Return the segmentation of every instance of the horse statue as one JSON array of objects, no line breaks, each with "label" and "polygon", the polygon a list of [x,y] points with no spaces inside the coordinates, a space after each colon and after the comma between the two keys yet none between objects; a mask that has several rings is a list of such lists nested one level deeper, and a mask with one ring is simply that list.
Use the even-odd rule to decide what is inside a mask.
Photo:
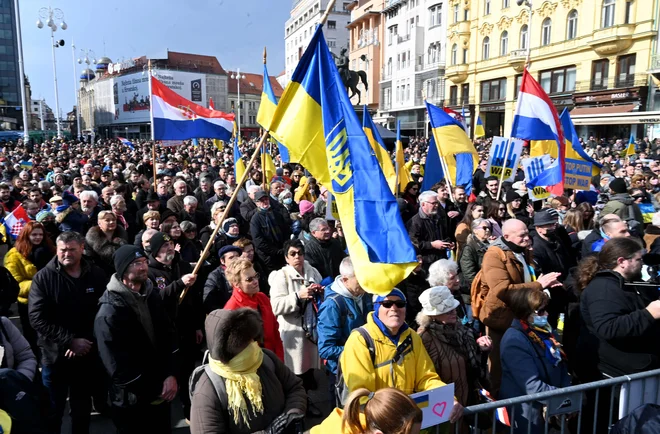
[{"label": "horse statue", "polygon": [[360,81],[362,82],[368,92],[368,83],[366,71],[353,71],[348,68],[348,56],[345,55],[346,51],[346,47],[341,49],[340,57],[331,52],[333,56],[344,85],[347,91],[350,89],[351,93],[348,99],[352,99],[357,93],[358,99],[357,105],[359,106],[361,102],[361,93],[357,87]]}]

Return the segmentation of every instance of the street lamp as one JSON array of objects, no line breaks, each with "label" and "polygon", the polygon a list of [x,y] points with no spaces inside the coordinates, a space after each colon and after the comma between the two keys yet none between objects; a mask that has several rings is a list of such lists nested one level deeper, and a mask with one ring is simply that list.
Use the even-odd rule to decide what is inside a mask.
[{"label": "street lamp", "polygon": [[237,131],[239,142],[241,137],[241,113],[240,90],[240,80],[247,78],[240,73],[240,68],[238,68],[235,74],[232,72],[231,79],[237,79],[237,90],[238,108],[238,112],[237,125],[238,133]]},{"label": "street lamp", "polygon": [[58,138],[62,137],[61,127],[59,115],[60,110],[59,106],[59,102],[56,67],[55,48],[64,46],[64,40],[54,41],[54,34],[58,28],[56,21],[60,22],[59,26],[62,30],[66,30],[68,27],[64,20],[64,14],[62,10],[57,8],[44,7],[39,10],[39,18],[36,24],[39,29],[43,28],[44,24],[42,20],[47,20],[46,25],[51,29],[51,37],[52,57],[54,78],[54,82],[56,106],[56,116],[57,134]]},{"label": "street lamp", "polygon": [[[93,111],[90,91],[89,86],[90,79],[89,66],[97,63],[96,58],[92,50],[85,49],[81,49],[81,57],[77,59],[78,64],[86,64],[87,66],[84,72],[87,84],[86,88],[88,100],[89,110],[89,126],[90,131],[93,130]],[[77,111],[78,113],[77,119],[79,131],[80,131],[80,106]],[[75,78],[75,62],[74,65],[74,80]],[[74,58],[75,56],[75,46],[74,48]],[[81,133],[79,132],[79,136]]]},{"label": "street lamp", "polygon": [[528,69],[530,64],[531,53],[532,29],[531,29],[533,9],[531,8],[533,7],[532,0],[517,0],[517,5],[520,6],[525,5],[528,9],[528,18],[527,41],[527,51],[525,64],[525,68]]},{"label": "street lamp", "polygon": [[16,17],[16,21],[18,53],[18,59],[20,79],[21,93],[22,111],[24,135],[23,143],[27,143],[29,139],[28,108],[32,101],[28,102],[25,87],[25,78],[23,58],[22,35],[20,17],[19,4],[18,0],[14,0],[14,4]]}]

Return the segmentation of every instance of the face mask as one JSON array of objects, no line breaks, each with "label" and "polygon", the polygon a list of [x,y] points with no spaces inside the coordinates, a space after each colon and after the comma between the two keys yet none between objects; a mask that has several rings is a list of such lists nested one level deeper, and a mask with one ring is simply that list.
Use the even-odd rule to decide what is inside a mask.
[{"label": "face mask", "polygon": [[537,327],[544,328],[547,326],[548,322],[548,317],[544,315],[542,316],[537,315],[533,315],[533,320],[532,324]]},{"label": "face mask", "polygon": [[283,201],[284,204],[289,205],[292,203],[292,198],[285,198]]},{"label": "face mask", "polygon": [[556,234],[556,228],[552,228],[550,229],[546,229],[546,236],[549,237],[554,237]]}]

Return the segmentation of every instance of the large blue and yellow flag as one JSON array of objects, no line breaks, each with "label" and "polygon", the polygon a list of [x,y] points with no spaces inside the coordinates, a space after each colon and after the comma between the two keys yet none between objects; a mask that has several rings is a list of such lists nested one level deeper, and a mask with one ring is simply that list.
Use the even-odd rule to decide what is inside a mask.
[{"label": "large blue and yellow flag", "polygon": [[409,168],[406,166],[405,161],[403,149],[403,145],[401,141],[400,126],[400,121],[397,121],[396,143],[395,146],[395,158],[397,174],[398,178],[399,192],[404,192],[406,187],[409,183],[413,181]]},{"label": "large blue and yellow flag", "polygon": [[635,143],[635,139],[633,134],[631,130],[631,133],[626,151],[626,156],[628,157],[632,156],[636,154]]},{"label": "large blue and yellow flag", "polygon": [[363,109],[363,130],[371,146],[380,165],[391,191],[396,195],[395,186],[397,181],[396,178],[396,171],[386,147],[365,105]]},{"label": "large blue and yellow flag", "polygon": [[234,169],[235,173],[234,174],[237,182],[240,180],[246,170],[245,163],[242,158],[242,154],[239,148],[238,138],[237,131],[237,125],[234,121],[234,130],[233,149],[234,165]]},{"label": "large blue and yellow flag", "polygon": [[566,171],[564,181],[565,188],[590,191],[591,178],[599,174],[602,166],[589,156],[584,150],[579,141],[579,137],[576,131],[567,109],[564,109],[560,116],[560,120],[564,134],[566,146]]},{"label": "large blue and yellow flag", "polygon": [[438,152],[438,156],[444,160],[448,173],[446,174],[452,186],[463,185],[466,189],[466,193],[470,195],[472,184],[472,177],[479,161],[477,151],[465,131],[462,124],[439,108],[425,101],[432,130]]},{"label": "large blue and yellow flag", "polygon": [[262,152],[262,169],[264,176],[265,182],[270,183],[274,176],[276,176],[276,168],[271,155],[269,152],[266,144],[263,145]]},{"label": "large blue and yellow flag", "polygon": [[415,251],[400,216],[396,200],[390,189],[349,99],[322,33],[322,25],[319,25],[299,63],[279,103],[271,124],[271,134],[288,148],[292,161],[298,161],[324,186],[334,195],[349,251],[358,281],[367,292],[386,295],[417,266]]},{"label": "large blue and yellow flag", "polygon": [[444,179],[444,171],[438,152],[434,137],[432,135],[430,138],[428,152],[426,157],[425,170],[425,175],[424,175],[421,187],[421,191],[431,190],[432,186]]},{"label": "large blue and yellow flag", "polygon": [[[269,130],[277,105],[277,101],[271,84],[266,65],[264,62],[263,82],[263,86],[260,104],[257,116],[257,121],[264,129]],[[282,163],[288,163],[290,160],[288,151],[284,145],[277,143]]]}]

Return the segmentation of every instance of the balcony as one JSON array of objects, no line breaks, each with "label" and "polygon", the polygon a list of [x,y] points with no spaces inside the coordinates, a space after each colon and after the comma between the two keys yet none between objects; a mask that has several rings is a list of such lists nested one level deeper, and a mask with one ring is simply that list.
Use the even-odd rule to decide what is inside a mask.
[{"label": "balcony", "polygon": [[647,73],[634,74],[636,75],[626,74],[622,74],[616,77],[597,79],[592,79],[588,81],[581,81],[576,83],[575,92],[585,92],[612,89],[621,89],[647,86]]},{"label": "balcony", "polygon": [[391,70],[389,71],[384,68],[383,69],[381,75],[381,80],[383,81],[387,80],[391,80],[392,76],[392,72]]},{"label": "balcony", "polygon": [[410,40],[411,39],[411,35],[409,32],[409,34],[401,36],[398,36],[397,40],[399,44]]},{"label": "balcony", "polygon": [[652,79],[656,87],[660,87],[660,54],[656,54],[652,56],[651,61],[648,72],[651,76]]},{"label": "balcony", "polygon": [[601,56],[608,56],[617,54],[629,48],[633,42],[632,37],[636,24],[624,24],[596,30],[593,33],[591,41],[587,42],[596,53]]},{"label": "balcony", "polygon": [[468,74],[468,64],[461,64],[457,65],[452,65],[448,67],[445,71],[445,76],[455,84],[462,83],[467,78]]},{"label": "balcony", "polygon": [[509,54],[508,61],[509,65],[517,72],[519,73],[523,71],[524,67],[527,57],[527,49],[520,49],[518,50],[511,50]]},{"label": "balcony", "polygon": [[441,69],[445,68],[445,61],[438,61],[436,62],[428,63],[420,65],[419,64],[415,66],[415,71],[417,72],[436,69]]}]

